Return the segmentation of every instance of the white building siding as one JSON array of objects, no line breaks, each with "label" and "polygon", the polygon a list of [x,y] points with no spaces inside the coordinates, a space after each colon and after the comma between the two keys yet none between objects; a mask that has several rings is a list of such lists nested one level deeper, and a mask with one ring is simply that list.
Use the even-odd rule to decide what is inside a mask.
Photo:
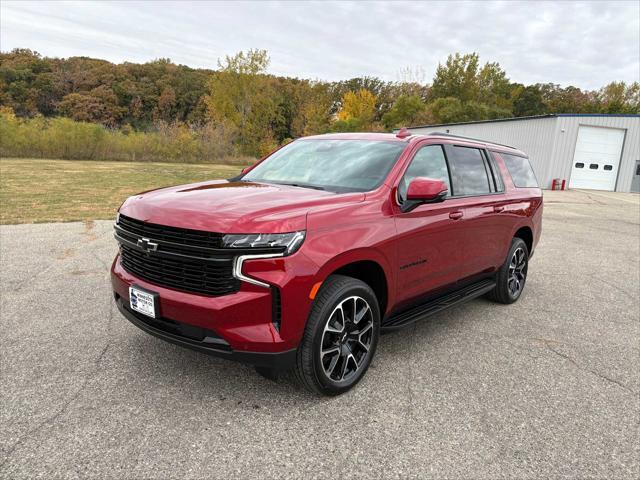
[{"label": "white building siding", "polygon": [[537,117],[512,120],[430,126],[409,128],[411,132],[423,134],[435,131],[476,138],[512,146],[527,153],[540,184],[544,188],[550,188],[553,178],[560,178],[569,181],[579,126],[584,125],[625,129],[626,133],[616,190],[628,192],[631,185],[635,160],[640,159],[640,116],[560,116]]}]

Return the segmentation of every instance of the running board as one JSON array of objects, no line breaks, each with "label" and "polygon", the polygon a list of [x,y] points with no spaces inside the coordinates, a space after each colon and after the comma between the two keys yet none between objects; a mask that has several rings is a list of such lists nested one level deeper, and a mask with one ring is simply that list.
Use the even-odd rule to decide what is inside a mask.
[{"label": "running board", "polygon": [[458,305],[478,297],[492,290],[496,284],[493,279],[485,279],[419,305],[398,314],[393,315],[383,320],[381,327],[382,331],[389,331],[399,329],[411,324],[428,316],[436,313],[453,306]]}]

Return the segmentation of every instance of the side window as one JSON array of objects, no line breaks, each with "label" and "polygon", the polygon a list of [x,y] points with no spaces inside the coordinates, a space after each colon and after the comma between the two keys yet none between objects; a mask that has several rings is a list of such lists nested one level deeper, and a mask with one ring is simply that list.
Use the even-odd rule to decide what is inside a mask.
[{"label": "side window", "polygon": [[495,183],[495,192],[504,192],[504,184],[501,173],[496,163],[494,154],[487,151],[487,156],[488,154],[490,168],[492,172]]},{"label": "side window", "polygon": [[415,177],[426,177],[435,179],[439,179],[445,182],[450,193],[451,190],[447,165],[442,146],[438,145],[428,145],[420,149],[415,155],[405,173],[398,187],[398,193],[400,200],[406,199],[406,192],[409,184]]},{"label": "side window", "polygon": [[449,160],[451,168],[451,174],[453,186],[453,191],[456,196],[490,194],[491,190],[487,168],[481,151],[476,148],[454,146],[451,150],[452,156]]},{"label": "side window", "polygon": [[[532,168],[529,162],[528,158],[501,153],[502,158],[503,158],[515,186],[520,188],[533,187],[538,187],[538,183]],[[576,168],[581,168],[584,166],[576,164]]]}]

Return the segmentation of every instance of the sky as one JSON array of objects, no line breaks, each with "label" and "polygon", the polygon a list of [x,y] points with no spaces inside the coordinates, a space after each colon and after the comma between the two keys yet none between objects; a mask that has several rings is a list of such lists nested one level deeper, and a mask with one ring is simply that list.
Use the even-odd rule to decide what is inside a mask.
[{"label": "sky", "polygon": [[429,2],[416,0],[409,2],[203,2],[34,2],[1,0],[0,5],[0,49],[28,48],[51,57],[88,56],[116,62],[145,62],[162,57],[196,68],[216,68],[218,58],[251,48],[267,49],[271,59],[269,72],[277,75],[333,81],[362,76],[375,76],[392,81],[404,79],[402,69],[411,68],[424,83],[430,82],[439,62],[445,62],[448,54],[478,52],[481,62],[499,62],[512,81],[526,84],[550,82],[587,89],[597,89],[614,80],[640,81],[640,1],[604,2]]}]

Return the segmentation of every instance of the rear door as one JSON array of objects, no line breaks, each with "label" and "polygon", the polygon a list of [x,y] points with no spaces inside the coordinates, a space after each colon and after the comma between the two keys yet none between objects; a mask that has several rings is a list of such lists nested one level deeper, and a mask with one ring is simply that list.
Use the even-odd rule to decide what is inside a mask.
[{"label": "rear door", "polygon": [[452,201],[456,201],[462,216],[460,220],[465,234],[460,279],[492,270],[503,261],[504,240],[510,236],[509,223],[501,216],[506,200],[504,193],[504,184],[495,164],[486,149],[464,145],[447,145],[446,150],[450,168],[452,185]]}]

